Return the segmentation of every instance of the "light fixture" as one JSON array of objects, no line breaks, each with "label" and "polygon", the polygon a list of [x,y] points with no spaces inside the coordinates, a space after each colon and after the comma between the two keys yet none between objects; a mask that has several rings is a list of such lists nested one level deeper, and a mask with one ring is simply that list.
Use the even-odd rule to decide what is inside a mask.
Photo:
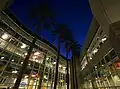
[{"label": "light fixture", "polygon": [[53,62],[53,64],[56,64],[56,62]]},{"label": "light fixture", "polygon": [[2,39],[7,40],[10,36],[6,33],[5,32],[2,36]]},{"label": "light fixture", "polygon": [[92,57],[90,57],[90,60],[92,60]]},{"label": "light fixture", "polygon": [[39,62],[37,59],[36,62]]},{"label": "light fixture", "polygon": [[103,64],[102,66],[104,66]]},{"label": "light fixture", "polygon": [[23,54],[26,55],[27,55],[27,53]]},{"label": "light fixture", "polygon": [[108,39],[105,37],[101,39],[101,42],[104,42]]},{"label": "light fixture", "polygon": [[28,75],[26,75],[25,78],[28,78]]},{"label": "light fixture", "polygon": [[38,56],[33,56],[33,59],[36,59],[37,57]]},{"label": "light fixture", "polygon": [[61,83],[65,81],[64,80],[60,80]]},{"label": "light fixture", "polygon": [[44,79],[48,79],[46,75],[44,75]]},{"label": "light fixture", "polygon": [[4,59],[4,57],[1,57],[1,59]]},{"label": "light fixture", "polygon": [[21,47],[22,48],[26,48],[26,44],[23,43]]},{"label": "light fixture", "polygon": [[28,65],[30,65],[29,63]]},{"label": "light fixture", "polygon": [[98,50],[96,47],[93,51],[94,54],[99,51]]},{"label": "light fixture", "polygon": [[62,65],[59,65],[59,67],[62,67]]},{"label": "light fixture", "polygon": [[32,74],[31,77],[36,77],[36,75]]},{"label": "light fixture", "polygon": [[23,62],[20,63],[23,64]]},{"label": "light fixture", "polygon": [[39,52],[35,52],[34,55],[39,55],[40,53]]},{"label": "light fixture", "polygon": [[46,60],[49,60],[49,57],[47,57]]},{"label": "light fixture", "polygon": [[10,60],[13,62],[15,60]]},{"label": "light fixture", "polygon": [[19,71],[12,71],[12,73],[17,73]]}]

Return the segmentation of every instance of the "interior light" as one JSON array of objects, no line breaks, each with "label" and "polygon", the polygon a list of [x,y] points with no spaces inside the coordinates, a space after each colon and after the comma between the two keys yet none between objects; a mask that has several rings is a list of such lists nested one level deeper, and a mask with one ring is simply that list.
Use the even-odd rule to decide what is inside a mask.
[{"label": "interior light", "polygon": [[65,81],[64,80],[60,80],[61,83]]},{"label": "interior light", "polygon": [[36,59],[37,57],[38,56],[33,56],[33,59]]},{"label": "interior light", "polygon": [[21,48],[26,48],[26,44],[22,44]]},{"label": "interior light", "polygon": [[102,39],[100,40],[103,42],[107,40],[107,38],[105,37]]},{"label": "interior light", "polygon": [[27,55],[27,53],[24,54]]},{"label": "interior light", "polygon": [[46,75],[44,75],[44,79],[48,79]]},{"label": "interior light", "polygon": [[90,61],[92,58],[93,57],[90,57]]},{"label": "interior light", "polygon": [[25,78],[28,78],[28,75],[26,75]]},{"label": "interior light", "polygon": [[10,60],[13,62],[15,60]]},{"label": "interior light", "polygon": [[56,62],[53,62],[53,64],[56,64]]},{"label": "interior light", "polygon": [[102,66],[104,66],[103,64]]},{"label": "interior light", "polygon": [[62,65],[59,65],[59,67],[62,67]]},{"label": "interior light", "polygon": [[39,62],[37,59],[36,62]]},{"label": "interior light", "polygon": [[94,54],[99,51],[98,50],[96,47],[93,52]]},{"label": "interior light", "polygon": [[23,62],[20,63],[23,64]]},{"label": "interior light", "polygon": [[40,53],[39,52],[35,52],[34,55],[39,55]]},{"label": "interior light", "polygon": [[33,74],[32,76],[31,74],[31,77],[35,77],[37,76]]},{"label": "interior light", "polygon": [[5,32],[2,36],[2,39],[7,40],[9,37],[10,36],[6,33]]},{"label": "interior light", "polygon": [[46,59],[47,60],[49,60],[48,56]]},{"label": "interior light", "polygon": [[66,69],[66,67],[63,67],[63,69]]},{"label": "interior light", "polygon": [[29,63],[28,65],[30,65]]},{"label": "interior light", "polygon": [[4,57],[1,57],[1,59],[4,59]]},{"label": "interior light", "polygon": [[12,73],[17,73],[19,71],[12,71]]}]

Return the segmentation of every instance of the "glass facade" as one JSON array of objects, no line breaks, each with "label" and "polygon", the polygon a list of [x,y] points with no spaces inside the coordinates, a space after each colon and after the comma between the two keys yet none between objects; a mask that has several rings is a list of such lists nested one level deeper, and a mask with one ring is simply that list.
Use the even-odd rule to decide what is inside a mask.
[{"label": "glass facade", "polygon": [[[20,34],[20,30],[16,28],[14,28],[12,27],[13,23],[9,25],[4,21],[2,17],[1,16],[0,25],[0,88],[3,88],[7,87],[11,88],[13,87],[20,70],[22,66],[24,60],[27,54],[27,53],[29,46],[32,43],[28,40],[29,38],[29,34],[23,31],[26,36],[27,34],[28,38],[22,36],[23,34]],[[37,89],[40,84],[41,81],[41,89],[53,89],[55,77],[56,58],[56,55],[46,48],[45,48],[41,46],[46,44],[41,44],[40,42],[36,42],[36,44],[34,47],[30,56],[28,65],[23,77],[20,84],[19,88],[22,89]],[[65,58],[60,57],[59,69],[58,78],[58,84],[57,89],[66,89],[66,61],[63,59]],[[14,30],[16,29],[16,31]]]},{"label": "glass facade", "polygon": [[91,73],[90,72],[86,78],[84,78],[84,80],[83,89],[120,89],[120,60],[113,49],[112,49],[102,58],[104,59],[102,59],[92,68]]}]

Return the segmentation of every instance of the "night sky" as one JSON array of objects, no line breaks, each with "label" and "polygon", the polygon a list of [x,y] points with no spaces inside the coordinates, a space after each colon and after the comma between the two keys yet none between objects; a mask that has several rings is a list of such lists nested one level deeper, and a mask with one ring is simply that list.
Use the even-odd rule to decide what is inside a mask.
[{"label": "night sky", "polygon": [[[67,24],[70,29],[71,29],[75,39],[82,45],[84,44],[85,38],[90,25],[92,19],[92,15],[89,5],[88,0],[48,0],[49,2],[47,3],[51,4],[51,5],[53,9],[56,14],[56,16],[57,22]],[[36,3],[38,3],[41,1],[39,0],[14,0],[14,2],[9,8],[16,16],[19,21],[25,25],[25,26],[29,28],[34,32],[35,29],[31,26],[33,26],[33,24],[28,17],[28,12],[30,5],[32,5]],[[50,42],[52,42],[53,37],[50,32],[43,30],[38,34],[41,34],[39,35]],[[62,46],[61,52],[64,56],[65,52],[63,45]],[[57,44],[57,41],[53,43],[56,47]]]}]

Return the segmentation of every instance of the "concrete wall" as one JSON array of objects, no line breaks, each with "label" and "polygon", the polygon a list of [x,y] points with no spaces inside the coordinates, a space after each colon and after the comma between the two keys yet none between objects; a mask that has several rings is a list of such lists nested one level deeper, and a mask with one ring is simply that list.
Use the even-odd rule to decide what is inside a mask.
[{"label": "concrete wall", "polygon": [[91,9],[94,15],[98,21],[101,25],[110,24],[118,21],[119,19],[120,21],[120,0],[89,0]]},{"label": "concrete wall", "polygon": [[98,22],[107,34],[109,36],[110,42],[112,45],[112,46],[118,54],[120,58],[120,49],[119,47],[120,43],[119,39],[120,41],[120,34],[119,36],[120,32],[120,0],[89,0],[90,6],[92,11],[94,15],[94,16]]}]

